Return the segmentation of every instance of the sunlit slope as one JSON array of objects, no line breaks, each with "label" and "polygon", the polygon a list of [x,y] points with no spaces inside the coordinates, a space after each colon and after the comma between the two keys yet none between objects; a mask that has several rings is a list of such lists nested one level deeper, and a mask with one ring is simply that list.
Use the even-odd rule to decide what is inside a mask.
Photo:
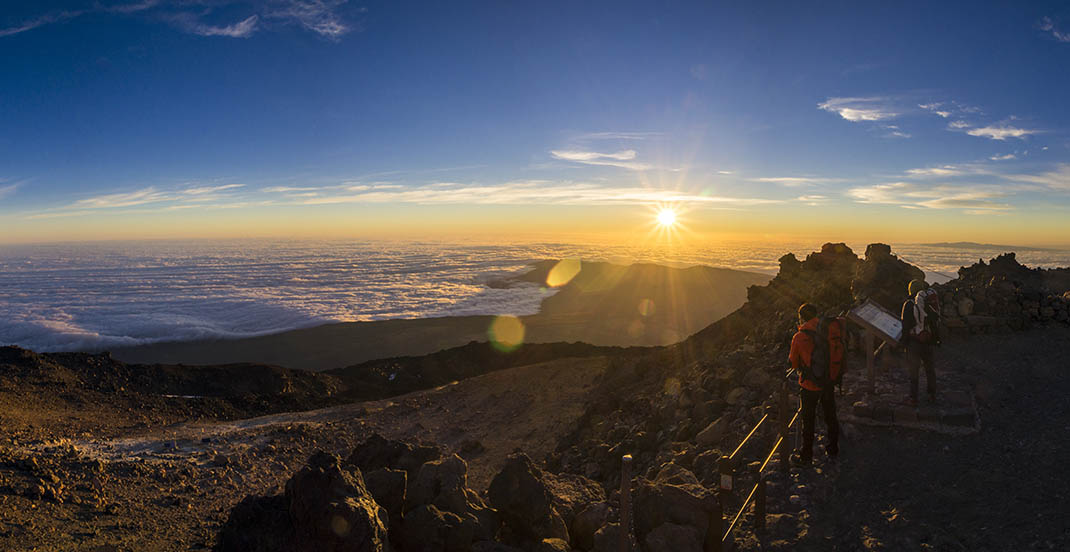
[{"label": "sunlit slope", "polygon": [[[540,314],[521,318],[527,326],[527,341],[532,342],[580,341],[598,345],[664,345],[674,343],[720,319],[741,306],[747,299],[747,286],[764,284],[770,280],[769,275],[701,266],[676,268],[650,264],[619,265],[597,262],[583,262],[578,273],[554,295],[544,300]],[[523,277],[529,281],[553,282],[552,275],[557,262],[548,261],[536,265],[536,269]]]},{"label": "sunlit slope", "polygon": [[[769,275],[708,267],[674,268],[643,263],[629,266],[582,262],[566,283],[561,283],[554,294],[543,301],[539,314],[520,317],[526,343],[583,342],[599,345],[660,345],[676,342],[730,313],[744,303],[748,286],[768,282]],[[422,319],[340,323],[246,339],[162,343],[112,351],[116,357],[129,362],[155,363],[218,364],[232,362],[256,362],[303,369],[320,370],[348,366],[373,359],[423,355],[477,341],[487,341],[493,316],[465,316]],[[492,284],[506,287],[532,281],[543,286],[557,261],[545,261],[523,276]]]}]

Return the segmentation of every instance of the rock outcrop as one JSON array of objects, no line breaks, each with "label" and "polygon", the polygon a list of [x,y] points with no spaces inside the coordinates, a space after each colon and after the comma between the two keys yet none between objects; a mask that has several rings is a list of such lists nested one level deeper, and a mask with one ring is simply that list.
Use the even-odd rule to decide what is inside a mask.
[{"label": "rock outcrop", "polygon": [[1026,329],[1035,325],[1052,324],[1070,324],[1070,269],[1030,269],[1018,263],[1013,252],[999,256],[987,263],[982,260],[972,266],[959,269],[959,278],[933,287],[940,292],[943,324],[953,332],[986,333]]},{"label": "rock outcrop", "polygon": [[234,508],[221,533],[217,550],[259,552],[329,550],[424,552],[430,551],[463,552],[471,550],[553,550],[592,547],[595,535],[613,514],[601,485],[579,475],[546,473],[523,454],[513,455],[489,486],[489,506],[478,493],[468,487],[466,462],[456,454],[444,455],[437,447],[400,442],[374,435],[353,450],[345,462],[326,452],[317,453],[289,480],[282,495],[246,498]]}]

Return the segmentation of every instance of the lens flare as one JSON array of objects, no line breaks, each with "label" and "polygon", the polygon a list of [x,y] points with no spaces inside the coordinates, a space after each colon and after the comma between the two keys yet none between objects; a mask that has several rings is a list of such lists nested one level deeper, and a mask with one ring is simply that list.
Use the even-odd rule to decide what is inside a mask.
[{"label": "lens flare", "polygon": [[519,348],[523,343],[525,332],[525,327],[518,317],[510,315],[503,315],[495,318],[488,330],[488,335],[492,345],[498,350],[504,352],[511,352]]},{"label": "lens flare", "polygon": [[557,263],[550,271],[547,277],[546,282],[548,287],[554,288],[562,286],[571,281],[581,270],[581,261],[578,259],[564,259]]}]

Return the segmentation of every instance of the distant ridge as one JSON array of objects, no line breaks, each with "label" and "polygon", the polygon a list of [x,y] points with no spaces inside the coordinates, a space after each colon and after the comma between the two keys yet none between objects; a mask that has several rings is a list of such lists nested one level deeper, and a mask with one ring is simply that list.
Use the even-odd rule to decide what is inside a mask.
[{"label": "distant ridge", "polygon": [[963,249],[1001,249],[1007,251],[1060,251],[1060,249],[1054,248],[1044,248],[1025,246],[1007,245],[991,244],[972,242],[940,242],[936,243],[926,243],[918,245],[933,247],[951,247]]}]

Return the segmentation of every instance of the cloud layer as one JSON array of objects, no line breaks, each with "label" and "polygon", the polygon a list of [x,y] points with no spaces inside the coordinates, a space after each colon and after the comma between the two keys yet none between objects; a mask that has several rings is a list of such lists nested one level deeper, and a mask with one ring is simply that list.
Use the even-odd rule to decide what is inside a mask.
[{"label": "cloud layer", "polygon": [[[15,35],[47,25],[75,19],[88,14],[110,14],[125,16],[141,15],[148,19],[164,21],[185,32],[207,37],[247,38],[262,30],[270,28],[267,22],[283,26],[296,26],[334,41],[354,29],[354,24],[346,22],[341,12],[350,0],[220,0],[213,2],[193,2],[186,0],[144,0],[140,2],[109,5],[98,2],[86,2],[83,9],[56,11],[41,14],[9,27],[0,29],[0,37]],[[239,19],[227,22],[212,21],[217,8],[228,7],[248,14]],[[354,11],[361,13],[367,10],[362,8]]]}]

